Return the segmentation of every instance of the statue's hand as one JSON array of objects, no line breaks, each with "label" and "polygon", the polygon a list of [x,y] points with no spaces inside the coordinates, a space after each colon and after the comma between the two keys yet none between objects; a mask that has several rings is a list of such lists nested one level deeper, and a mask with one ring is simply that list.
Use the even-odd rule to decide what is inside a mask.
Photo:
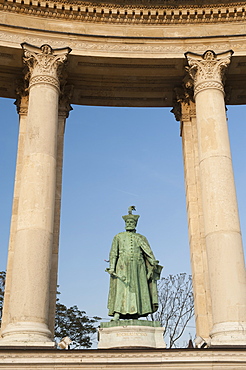
[{"label": "statue's hand", "polygon": [[109,273],[111,276],[115,275],[115,273],[114,269],[110,268],[106,268],[106,270],[105,271]]},{"label": "statue's hand", "polygon": [[153,276],[153,269],[150,269],[148,272],[147,276],[147,280],[150,280]]}]

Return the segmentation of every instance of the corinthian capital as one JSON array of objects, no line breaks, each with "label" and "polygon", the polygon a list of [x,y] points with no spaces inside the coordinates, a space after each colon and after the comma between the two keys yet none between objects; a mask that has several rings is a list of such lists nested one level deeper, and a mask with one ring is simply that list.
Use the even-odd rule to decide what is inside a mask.
[{"label": "corinthian capital", "polygon": [[24,51],[24,55],[23,60],[28,68],[28,72],[25,78],[29,79],[29,87],[34,84],[41,83],[52,84],[59,89],[59,79],[63,66],[67,59],[67,55],[72,51],[69,47],[60,49],[53,49],[47,44],[41,46],[40,48],[26,43],[22,43],[21,45]]},{"label": "corinthian capital", "polygon": [[28,109],[29,92],[27,87],[26,82],[23,78],[22,80],[17,80],[16,83],[16,90],[15,90],[17,98],[14,104],[15,104],[17,108],[17,112],[21,115],[27,115]]},{"label": "corinthian capital", "polygon": [[69,114],[70,111],[73,110],[73,109],[70,104],[71,99],[73,94],[73,90],[74,86],[72,85],[64,85],[62,86],[61,87],[61,91],[59,99],[59,114],[60,116],[64,116],[64,118],[68,118]]},{"label": "corinthian capital", "polygon": [[187,60],[189,66],[185,67],[194,82],[194,95],[201,91],[205,89],[211,88],[215,88],[220,90],[224,93],[223,81],[224,73],[227,67],[230,63],[231,57],[233,53],[232,49],[223,53],[215,54],[213,51],[209,50],[202,55],[200,55],[193,53],[189,52],[185,53]]}]

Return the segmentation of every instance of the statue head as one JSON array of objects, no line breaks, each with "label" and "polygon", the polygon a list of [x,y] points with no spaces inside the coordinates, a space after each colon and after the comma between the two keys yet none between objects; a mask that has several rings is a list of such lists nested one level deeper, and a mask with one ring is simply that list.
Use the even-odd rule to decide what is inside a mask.
[{"label": "statue head", "polygon": [[128,215],[122,216],[125,222],[125,229],[128,231],[132,231],[136,229],[137,223],[140,216],[138,215],[133,215],[132,212],[134,210],[136,210],[135,206],[130,206],[128,209]]}]

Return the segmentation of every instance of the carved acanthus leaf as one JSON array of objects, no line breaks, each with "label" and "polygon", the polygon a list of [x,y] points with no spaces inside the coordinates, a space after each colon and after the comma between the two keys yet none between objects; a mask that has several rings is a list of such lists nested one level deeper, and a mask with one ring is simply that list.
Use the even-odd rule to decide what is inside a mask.
[{"label": "carved acanthus leaf", "polygon": [[68,53],[72,50],[70,48],[56,49],[52,49],[49,45],[45,44],[40,47],[40,48],[23,42],[22,47],[24,51],[24,55],[23,59],[28,68],[30,75],[30,80],[38,76],[39,79],[45,76],[46,78],[49,77],[58,80],[65,62],[66,62]]},{"label": "carved acanthus leaf", "polygon": [[27,114],[28,109],[28,105],[29,93],[27,83],[25,78],[21,80],[17,80],[16,84],[16,88],[15,91],[17,96],[16,100],[14,104],[16,105],[17,111],[20,114]]},{"label": "carved acanthus leaf", "polygon": [[223,79],[225,70],[230,63],[231,57],[233,53],[232,49],[224,53],[216,54],[215,55],[214,51],[208,50],[203,55],[199,55],[194,53],[189,52],[185,53],[189,65],[186,69],[193,80],[194,84],[195,90],[197,90],[199,84],[206,83],[208,87],[217,87],[211,85],[211,82],[217,83],[223,90]]},{"label": "carved acanthus leaf", "polygon": [[194,100],[193,87],[193,83],[191,79],[189,78],[184,78],[183,82],[182,87],[176,87],[174,90],[173,109],[170,111],[174,114],[177,121],[181,121],[183,118],[184,112],[182,112],[182,106],[187,105],[185,106],[190,106],[190,103],[195,101]]},{"label": "carved acanthus leaf", "polygon": [[74,86],[72,85],[62,85],[61,88],[60,96],[59,101],[59,115],[64,115],[67,119],[69,115],[69,113],[72,109],[73,111],[72,105],[71,107],[70,103],[73,93]]}]

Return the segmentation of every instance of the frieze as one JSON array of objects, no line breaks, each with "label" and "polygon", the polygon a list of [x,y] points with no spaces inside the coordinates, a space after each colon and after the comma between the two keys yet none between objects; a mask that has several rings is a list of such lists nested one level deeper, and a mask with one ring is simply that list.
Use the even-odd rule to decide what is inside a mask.
[{"label": "frieze", "polygon": [[[68,45],[71,49],[75,49],[85,53],[115,53],[113,54],[122,53],[143,53],[147,56],[149,54],[169,54],[167,53],[183,55],[188,50],[192,50],[192,52],[201,53],[209,49],[216,50],[217,53],[231,49],[235,52],[246,52],[246,46],[245,42],[246,36],[235,36],[234,41],[231,37],[229,41],[216,41],[214,37],[209,40],[201,38],[196,43],[192,42],[194,40],[186,40],[185,45],[179,40],[173,40],[171,44],[163,38],[162,43],[161,44],[159,39],[157,43],[150,39],[149,42],[141,43],[141,36],[139,39],[139,43],[124,43],[124,37],[120,38],[116,42],[114,38],[110,38],[110,36],[99,42],[95,41],[95,37],[92,35],[78,37],[77,40],[69,37],[63,39],[59,36],[59,32],[56,34],[50,34],[45,31],[42,36],[36,36],[35,33],[37,30],[29,28],[29,32],[28,35],[15,30],[5,31],[0,31],[0,40],[4,42],[10,42],[19,46],[24,41],[31,44],[40,46],[44,44],[50,44],[54,48],[62,48]],[[240,41],[236,39],[235,38],[240,38]],[[24,27],[20,27],[21,30]]]}]

